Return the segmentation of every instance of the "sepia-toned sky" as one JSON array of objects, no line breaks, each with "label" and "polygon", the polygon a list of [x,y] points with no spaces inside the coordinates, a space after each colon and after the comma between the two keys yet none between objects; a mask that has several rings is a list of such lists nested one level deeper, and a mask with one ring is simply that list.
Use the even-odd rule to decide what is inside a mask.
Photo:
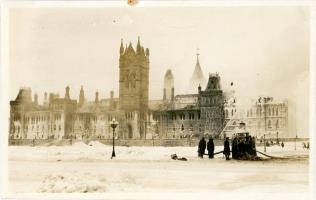
[{"label": "sepia-toned sky", "polygon": [[287,98],[296,103],[297,116],[301,120],[297,127],[299,132],[308,133],[308,116],[309,32],[309,11],[302,7],[214,7],[148,8],[11,8],[9,16],[9,59],[10,99],[15,98],[21,85],[31,87],[33,92],[37,92],[41,102],[44,91],[51,92],[58,92],[64,97],[64,89],[68,84],[71,89],[71,97],[77,99],[81,84],[83,85],[88,99],[93,100],[94,94],[98,89],[101,98],[109,97],[110,90],[114,89],[116,98],[118,94],[118,62],[120,41],[122,37],[125,43],[133,42],[135,48],[138,35],[144,48],[150,48],[150,87],[149,91],[150,99],[162,99],[163,77],[167,69],[171,69],[175,78],[175,94],[186,93],[196,60],[196,49],[199,48],[200,56],[200,63],[204,74],[219,72],[224,90],[229,89],[229,85],[232,81],[239,100],[255,98],[259,95],[270,95],[276,98]]}]

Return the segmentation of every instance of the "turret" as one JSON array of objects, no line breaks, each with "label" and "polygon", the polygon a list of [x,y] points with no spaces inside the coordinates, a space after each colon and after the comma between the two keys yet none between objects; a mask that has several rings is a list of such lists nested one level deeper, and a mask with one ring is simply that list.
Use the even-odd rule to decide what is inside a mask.
[{"label": "turret", "polygon": [[99,94],[98,90],[95,94],[95,102],[96,104],[99,103]]},{"label": "turret", "polygon": [[68,85],[65,90],[66,91],[65,94],[65,99],[70,99],[70,88]]},{"label": "turret", "polygon": [[172,96],[174,91],[174,79],[172,73],[172,72],[169,68],[166,72],[165,76],[164,77],[164,86],[163,93],[164,97],[163,95],[163,100],[168,102],[172,101],[173,96],[172,98]]},{"label": "turret", "polygon": [[37,107],[38,103],[38,96],[36,92],[34,95],[34,105],[36,105]]}]

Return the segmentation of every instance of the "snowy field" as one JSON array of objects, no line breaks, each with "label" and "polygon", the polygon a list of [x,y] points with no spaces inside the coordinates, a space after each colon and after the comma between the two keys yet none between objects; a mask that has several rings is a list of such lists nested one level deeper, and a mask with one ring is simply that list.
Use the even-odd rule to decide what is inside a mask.
[{"label": "snowy field", "polygon": [[[125,193],[134,192],[198,192],[234,194],[260,194],[270,197],[293,199],[308,199],[309,181],[308,150],[303,149],[301,143],[297,143],[297,149],[294,151],[294,143],[286,143],[283,149],[279,146],[267,147],[267,154],[288,159],[277,159],[261,161],[238,161],[234,160],[226,161],[221,154],[216,155],[214,159],[210,160],[206,157],[203,159],[197,158],[197,147],[115,147],[116,158],[110,160],[112,147],[104,145],[98,142],[92,142],[87,145],[81,142],[68,146],[40,146],[36,147],[22,146],[9,146],[9,193],[72,193],[76,192],[89,193],[97,193],[101,192],[112,193],[121,192]],[[186,157],[188,161],[171,160],[170,155],[175,153],[180,157]],[[223,146],[216,146],[215,152],[223,150]],[[263,152],[263,146],[256,149]]]}]

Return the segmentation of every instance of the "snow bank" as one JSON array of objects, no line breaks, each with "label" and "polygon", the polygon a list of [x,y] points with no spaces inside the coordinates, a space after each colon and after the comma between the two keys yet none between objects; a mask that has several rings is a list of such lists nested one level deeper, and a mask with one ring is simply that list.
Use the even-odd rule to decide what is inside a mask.
[{"label": "snow bank", "polygon": [[[246,192],[277,193],[286,194],[292,191],[302,194],[307,194],[309,173],[307,159],[301,160],[294,160],[263,162],[240,161],[234,160],[226,161],[221,154],[216,155],[214,159],[201,159],[197,157],[197,147],[115,147],[116,157],[111,160],[112,146],[104,145],[98,142],[91,142],[87,145],[81,142],[68,146],[49,146],[45,147],[9,146],[9,191],[13,193],[27,193],[31,192],[54,193],[87,193],[104,192],[108,193],[123,192],[201,192],[205,191],[214,193],[219,192]],[[296,152],[293,145],[288,142],[283,149],[279,146],[267,147],[267,154],[284,156],[293,155],[308,155],[308,151],[297,145]],[[170,154],[176,154],[180,157],[185,157],[189,160],[185,162],[170,159]],[[215,146],[215,152],[223,150],[223,146]],[[263,151],[263,147],[258,147],[259,151]]]},{"label": "snow bank", "polygon": [[[111,160],[112,146],[103,144],[97,141],[91,141],[88,145],[82,142],[78,142],[68,146],[38,146],[34,147],[26,146],[9,146],[9,156],[10,160],[46,160],[57,161],[55,160],[64,161],[71,160],[90,161]],[[170,160],[170,155],[176,154],[180,157],[185,157],[189,159],[197,159],[197,147],[135,147],[115,146],[116,160]],[[266,154],[273,156],[278,156],[282,157],[291,156],[298,156],[302,155],[307,156],[310,152],[303,148],[301,144],[297,143],[295,148],[295,142],[285,143],[285,147],[274,145],[266,148]],[[223,151],[223,146],[215,146],[215,152]],[[258,146],[257,150],[264,152],[264,146]],[[222,157],[222,154],[219,154],[214,157]]]},{"label": "snow bank", "polygon": [[45,177],[40,187],[38,192],[59,193],[71,193],[78,192],[82,193],[93,192],[105,192],[106,190],[105,181],[107,180],[104,178],[96,179],[91,177],[83,176],[85,177],[74,175],[76,174],[64,174],[62,175],[50,175]]}]

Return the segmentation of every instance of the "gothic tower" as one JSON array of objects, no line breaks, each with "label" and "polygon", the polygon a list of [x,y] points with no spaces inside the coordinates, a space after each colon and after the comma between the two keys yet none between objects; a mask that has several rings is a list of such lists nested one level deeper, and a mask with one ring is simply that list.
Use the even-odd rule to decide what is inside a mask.
[{"label": "gothic tower", "polygon": [[137,41],[136,52],[134,49],[130,41],[129,46],[124,49],[123,42],[122,39],[120,48],[119,69],[119,106],[120,110],[124,111],[127,116],[137,116],[137,125],[132,132],[138,131],[139,137],[143,138],[145,135],[146,123],[148,108],[149,72],[149,49],[144,50],[144,48],[140,43],[140,39],[138,36],[138,43]]}]

